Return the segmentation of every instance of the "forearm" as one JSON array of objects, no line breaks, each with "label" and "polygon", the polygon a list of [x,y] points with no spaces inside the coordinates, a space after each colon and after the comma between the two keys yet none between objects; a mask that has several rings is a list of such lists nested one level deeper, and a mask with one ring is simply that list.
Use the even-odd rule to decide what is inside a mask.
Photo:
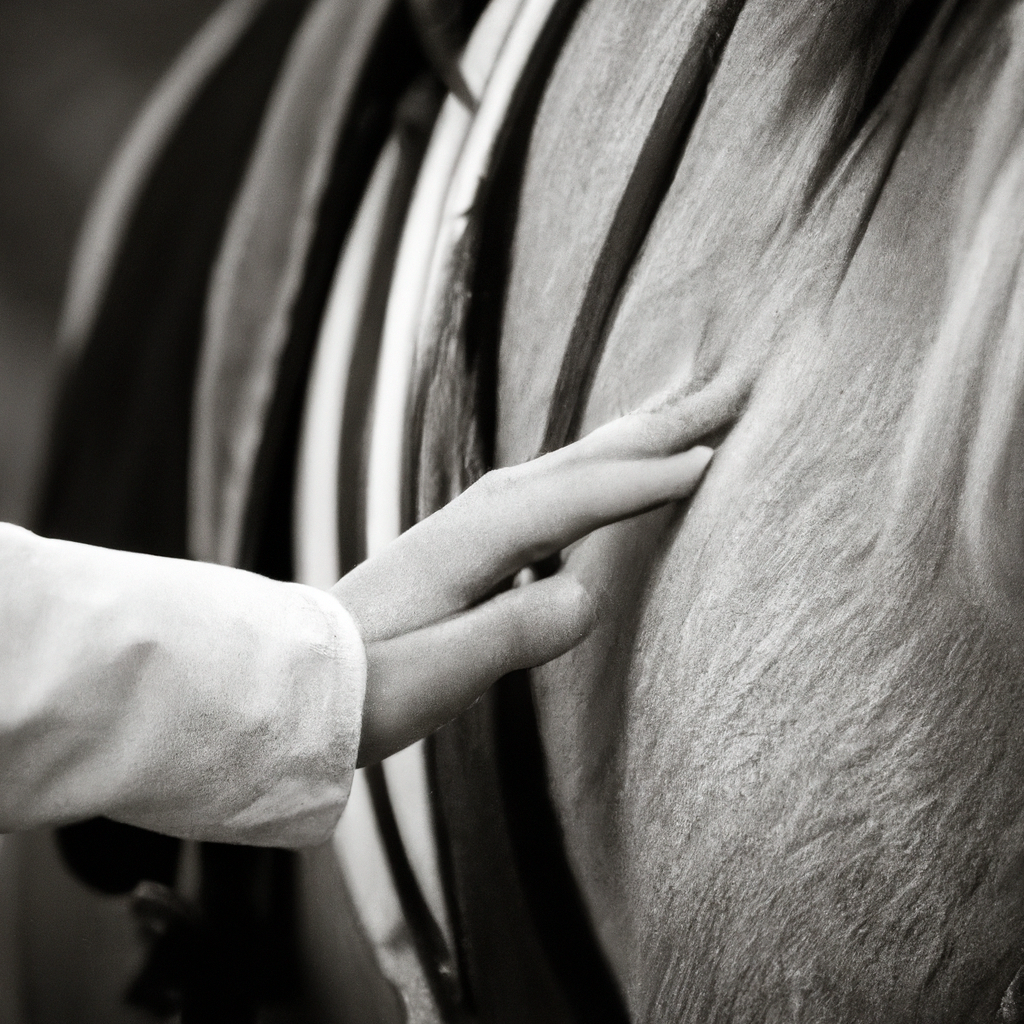
[{"label": "forearm", "polygon": [[221,567],[131,554],[43,539],[0,523],[0,831],[72,821],[98,814],[176,835],[222,841],[301,846],[325,838],[343,808],[358,747],[365,681],[364,649],[350,618],[330,595]]}]

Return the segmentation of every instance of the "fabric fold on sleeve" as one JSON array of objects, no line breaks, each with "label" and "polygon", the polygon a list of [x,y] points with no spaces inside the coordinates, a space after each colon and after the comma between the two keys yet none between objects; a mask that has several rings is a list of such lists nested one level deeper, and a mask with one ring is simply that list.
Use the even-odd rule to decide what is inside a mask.
[{"label": "fabric fold on sleeve", "polygon": [[328,593],[220,566],[135,554],[40,538],[20,528],[0,523],[0,831],[66,823],[99,814],[169,834],[202,840],[278,846],[307,846],[328,838],[346,802],[358,751],[366,676],[365,651],[352,616]]}]

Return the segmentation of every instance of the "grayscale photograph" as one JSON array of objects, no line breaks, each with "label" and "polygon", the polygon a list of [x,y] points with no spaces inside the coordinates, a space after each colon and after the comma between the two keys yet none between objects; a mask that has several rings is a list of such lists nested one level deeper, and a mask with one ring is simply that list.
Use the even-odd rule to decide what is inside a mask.
[{"label": "grayscale photograph", "polygon": [[1024,2],[999,0],[0,0],[0,1024],[1024,1024]]}]

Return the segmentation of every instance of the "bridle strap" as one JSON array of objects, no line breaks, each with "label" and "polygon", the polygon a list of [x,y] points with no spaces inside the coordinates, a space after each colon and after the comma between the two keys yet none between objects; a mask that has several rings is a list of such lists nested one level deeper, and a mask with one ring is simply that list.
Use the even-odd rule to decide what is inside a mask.
[{"label": "bridle strap", "polygon": [[743,0],[727,0],[714,18],[705,18],[677,65],[677,69],[648,130],[592,271],[564,353],[549,408],[540,455],[563,446],[576,439],[610,324],[610,318],[621,289],[667,191],[704,100],[709,81]]}]

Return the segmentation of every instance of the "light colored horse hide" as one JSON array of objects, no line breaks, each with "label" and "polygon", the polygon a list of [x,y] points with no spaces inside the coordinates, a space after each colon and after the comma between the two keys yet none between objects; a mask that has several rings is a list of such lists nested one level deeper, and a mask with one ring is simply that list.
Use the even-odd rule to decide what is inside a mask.
[{"label": "light colored horse hide", "polygon": [[889,86],[870,88],[906,4],[748,1],[737,14],[714,2],[594,0],[583,9],[547,89],[528,156],[501,345],[498,445],[503,464],[535,454],[567,337],[618,197],[677,61],[703,39],[728,34],[673,179],[617,305],[583,420],[584,431],[660,393],[693,437],[730,428],[686,514],[667,509],[603,531],[568,553],[567,568],[603,594],[601,626],[578,650],[534,675],[549,774],[575,869],[636,1021],[743,1022],[994,1021],[1024,954],[1024,748],[1021,574],[1024,569],[1021,440],[1024,379],[1024,11],[1015,3],[933,4],[921,37]]},{"label": "light colored horse hide", "polygon": [[[995,0],[586,0],[547,82],[527,153],[500,334],[497,461],[514,464],[538,453],[566,350],[640,155],[670,91],[692,115],[652,225],[616,299],[579,425],[585,431],[647,400],[659,401],[678,418],[682,435],[720,441],[711,469],[692,502],[607,529],[566,552],[566,565],[601,596],[601,624],[580,648],[532,677],[551,786],[578,884],[635,1021],[746,1024],[1022,1020],[1005,992],[1024,961],[1024,669],[1021,429],[1024,382],[1024,6]],[[194,551],[228,561],[240,557],[267,427],[342,124],[385,6],[380,0],[317,0],[292,48],[219,252],[192,455]],[[20,946],[33,978],[22,983],[39,1019],[134,1019],[134,1011],[114,1008],[143,955],[125,901],[92,896],[62,871],[47,835],[4,841],[1,896],[24,906],[0,942]],[[374,896],[345,891],[346,860],[325,847],[306,858],[302,902],[312,972],[323,977],[329,1017],[430,1020],[434,1008],[420,978],[401,1001],[371,963],[389,941],[393,982],[417,955],[400,913],[356,920]],[[408,169],[393,135],[350,236],[337,291],[367,298],[396,190]],[[439,122],[450,139],[427,159],[419,190],[442,195],[472,121],[450,100]],[[328,429],[340,430],[345,347],[328,356]],[[93,315],[91,274],[69,308],[76,331]],[[111,205],[112,230],[91,233],[106,262],[124,219]],[[429,292],[425,268],[403,253],[398,276]],[[414,311],[386,324],[384,350],[414,328]],[[85,934],[103,954],[92,962],[64,954]],[[337,490],[327,489],[327,540],[336,544]],[[494,18],[544,4],[510,1],[490,7]],[[486,73],[464,61],[466,84],[476,97]],[[439,214],[412,204],[431,238]],[[53,919],[30,909],[54,890]],[[481,68],[493,61],[506,29],[495,33]],[[48,975],[69,963],[66,980],[51,992]]]}]

